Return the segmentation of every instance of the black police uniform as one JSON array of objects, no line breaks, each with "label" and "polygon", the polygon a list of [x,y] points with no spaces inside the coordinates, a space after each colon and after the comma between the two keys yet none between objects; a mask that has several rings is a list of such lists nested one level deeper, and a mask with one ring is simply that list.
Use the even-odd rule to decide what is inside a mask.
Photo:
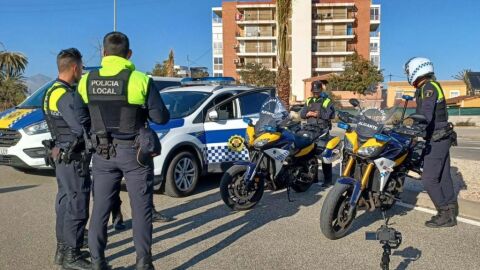
[{"label": "black police uniform", "polygon": [[[440,132],[448,126],[448,113],[444,93],[439,84],[433,80],[429,80],[421,88],[417,89],[416,96],[417,107],[416,112],[424,115],[428,122],[426,139],[426,147],[424,151],[424,164],[422,176],[422,182],[427,192],[432,200],[440,215],[442,211],[446,214],[450,213],[452,215],[450,223],[456,223],[454,221],[456,214],[457,201],[450,172],[450,156],[449,151],[451,144],[451,140],[448,136],[437,141],[432,140],[433,133]],[[443,220],[448,224],[448,216]]]},{"label": "black police uniform", "polygon": [[[133,229],[133,236],[137,257],[137,267],[148,269],[152,269],[151,261],[153,186],[153,158],[149,159],[146,165],[138,162],[135,141],[140,129],[146,124],[147,118],[156,123],[163,124],[169,120],[169,114],[153,82],[149,78],[147,84],[140,83],[136,84],[140,88],[131,88],[128,82],[140,78],[146,82],[145,75],[135,71],[130,61],[116,56],[106,56],[102,61],[102,67],[112,70],[120,70],[115,76],[100,76],[101,71],[93,71],[80,80],[79,91],[83,98],[88,97],[88,107],[92,123],[92,141],[96,148],[93,158],[93,197],[94,201],[89,233],[89,245],[93,265],[105,265],[105,250],[107,243],[107,225],[112,208],[115,203],[120,181],[125,178],[126,183],[132,209]],[[141,105],[130,104],[129,95],[143,96],[145,103]],[[107,85],[105,88],[95,88]],[[141,89],[144,85],[148,89]]]},{"label": "black police uniform", "polygon": [[[307,124],[322,126],[326,124],[331,128],[331,122],[335,115],[335,109],[332,102],[328,97],[324,98],[309,97],[306,102],[305,105],[300,112],[300,117],[307,120]],[[322,169],[324,176],[324,185],[328,185],[332,183],[332,164],[327,164],[322,161]],[[306,114],[313,111],[318,113],[318,117],[309,117],[307,118]]]},{"label": "black police uniform", "polygon": [[[73,108],[73,104],[76,94],[74,89],[67,82],[57,79],[56,83],[46,92],[43,102],[43,108],[47,124],[51,133],[54,145],[63,154],[50,161],[54,164],[58,187],[58,191],[55,202],[56,220],[57,253],[54,263],[63,264],[65,268],[70,269],[71,263],[75,263],[80,255],[79,250],[83,245],[85,229],[89,215],[90,184],[91,182],[88,167],[90,163],[90,155],[85,152],[85,145],[83,141],[84,130],[88,130],[88,115],[76,114]],[[80,260],[78,263],[86,267],[85,263]]]}]

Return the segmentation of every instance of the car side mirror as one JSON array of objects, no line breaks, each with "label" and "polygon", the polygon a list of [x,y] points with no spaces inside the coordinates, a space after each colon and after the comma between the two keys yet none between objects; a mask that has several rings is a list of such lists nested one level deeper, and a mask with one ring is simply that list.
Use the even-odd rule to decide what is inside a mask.
[{"label": "car side mirror", "polygon": [[354,107],[359,107],[360,103],[358,100],[359,99],[351,98],[353,99],[349,99],[349,103]]},{"label": "car side mirror", "polygon": [[215,110],[213,110],[208,113],[208,118],[213,121],[217,121],[219,119],[218,112]]}]

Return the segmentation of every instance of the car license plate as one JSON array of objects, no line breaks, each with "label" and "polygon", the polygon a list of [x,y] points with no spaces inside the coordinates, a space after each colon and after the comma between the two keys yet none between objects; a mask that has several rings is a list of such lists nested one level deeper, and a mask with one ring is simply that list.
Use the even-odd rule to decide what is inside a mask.
[{"label": "car license plate", "polygon": [[9,148],[1,147],[0,148],[0,155],[7,155],[8,149]]}]

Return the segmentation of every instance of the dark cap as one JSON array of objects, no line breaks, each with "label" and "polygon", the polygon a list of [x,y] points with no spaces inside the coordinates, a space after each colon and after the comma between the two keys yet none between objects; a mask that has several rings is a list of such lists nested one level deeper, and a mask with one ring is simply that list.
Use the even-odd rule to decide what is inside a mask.
[{"label": "dark cap", "polygon": [[137,160],[140,165],[145,166],[150,165],[154,157],[160,155],[161,151],[161,145],[157,134],[149,127],[143,127],[139,129],[139,134],[136,141],[137,153]]}]

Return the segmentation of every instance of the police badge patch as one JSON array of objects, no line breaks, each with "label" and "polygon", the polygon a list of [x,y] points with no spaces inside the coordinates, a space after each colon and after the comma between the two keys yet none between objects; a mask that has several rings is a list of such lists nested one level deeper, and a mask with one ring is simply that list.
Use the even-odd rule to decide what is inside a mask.
[{"label": "police badge patch", "polygon": [[233,151],[240,152],[243,150],[244,146],[244,138],[238,135],[232,135],[234,136],[230,137],[227,143],[228,148]]},{"label": "police badge patch", "polygon": [[432,97],[434,92],[432,91],[434,90],[426,90],[425,93],[425,97],[428,97],[426,98],[431,97]]}]

